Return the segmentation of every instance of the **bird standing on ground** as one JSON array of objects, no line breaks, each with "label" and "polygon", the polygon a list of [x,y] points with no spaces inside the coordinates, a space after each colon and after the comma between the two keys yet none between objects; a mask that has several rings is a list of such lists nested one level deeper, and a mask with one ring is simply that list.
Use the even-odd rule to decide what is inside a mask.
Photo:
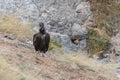
[{"label": "bird standing on ground", "polygon": [[35,50],[43,54],[41,55],[44,56],[44,52],[45,54],[48,50],[50,41],[50,37],[49,33],[47,33],[44,27],[44,23],[39,23],[39,32],[33,35],[33,43]]}]

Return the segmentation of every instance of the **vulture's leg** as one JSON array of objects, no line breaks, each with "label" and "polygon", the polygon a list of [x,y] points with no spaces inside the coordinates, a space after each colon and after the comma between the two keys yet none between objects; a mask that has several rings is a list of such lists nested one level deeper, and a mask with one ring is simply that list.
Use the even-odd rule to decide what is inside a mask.
[{"label": "vulture's leg", "polygon": [[44,52],[40,52],[39,50],[39,56],[42,57],[46,57]]},{"label": "vulture's leg", "polygon": [[36,56],[39,54],[39,51],[37,51]]},{"label": "vulture's leg", "polygon": [[36,55],[36,59],[39,60],[40,60],[40,58],[42,55],[40,51],[37,51]]},{"label": "vulture's leg", "polygon": [[47,56],[43,51],[42,53],[42,57],[47,57]]},{"label": "vulture's leg", "polygon": [[42,55],[43,55],[41,51],[39,51],[39,56],[42,57]]}]

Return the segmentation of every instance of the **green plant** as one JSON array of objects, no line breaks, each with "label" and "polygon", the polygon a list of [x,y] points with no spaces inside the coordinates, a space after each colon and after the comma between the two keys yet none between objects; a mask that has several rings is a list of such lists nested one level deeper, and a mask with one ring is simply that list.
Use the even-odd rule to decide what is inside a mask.
[{"label": "green plant", "polygon": [[87,0],[90,2],[92,13],[93,11],[93,20],[96,25],[95,28],[91,27],[90,30],[89,35],[89,39],[87,40],[88,44],[87,48],[89,52],[91,55],[97,53],[101,52],[99,51],[104,51],[104,50],[109,43],[110,43],[109,41],[110,37],[114,36],[117,33],[116,30],[120,23],[119,14],[120,16],[120,4],[114,2],[116,1],[113,0]]},{"label": "green plant", "polygon": [[50,42],[49,49],[47,50],[51,50],[57,47],[61,48],[62,47],[62,43],[61,45],[58,41],[51,39]]},{"label": "green plant", "polygon": [[48,49],[49,51],[54,49],[55,47],[51,45],[50,45]]},{"label": "green plant", "polygon": [[88,45],[87,43],[87,48],[90,54],[91,57],[92,55],[101,51],[105,51],[104,50],[107,46],[109,43],[109,39],[103,37],[99,35],[99,33],[97,31],[90,29],[89,35],[89,39],[87,41]]},{"label": "green plant", "polygon": [[27,67],[25,64],[21,64],[20,67],[21,70],[25,70]]},{"label": "green plant", "polygon": [[58,47],[62,47],[62,44],[61,44],[56,40],[51,39],[51,41],[49,41]]},{"label": "green plant", "polygon": [[28,80],[24,77],[23,77],[19,80]]}]

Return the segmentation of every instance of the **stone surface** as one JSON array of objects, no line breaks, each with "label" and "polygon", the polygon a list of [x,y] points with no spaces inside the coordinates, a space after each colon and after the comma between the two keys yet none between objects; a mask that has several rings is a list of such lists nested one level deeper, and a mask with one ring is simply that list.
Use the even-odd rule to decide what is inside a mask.
[{"label": "stone surface", "polygon": [[87,28],[83,26],[78,25],[80,24],[74,23],[71,30],[72,32],[72,36],[77,35],[82,35],[80,36],[85,35],[89,32],[88,31]]},{"label": "stone surface", "polygon": [[[89,3],[84,0],[0,0],[0,13],[3,14],[7,14],[15,16],[21,19],[22,22],[28,22],[32,23],[33,27],[39,26],[38,25],[39,22],[44,22],[46,30],[50,32],[51,32],[52,39],[53,38],[58,41],[62,44],[63,44],[63,49],[66,51],[81,51],[84,47],[85,49],[86,43],[86,38],[85,38],[80,42],[79,46],[72,43],[71,42],[70,37],[76,35],[80,35],[83,37],[87,34],[88,30],[84,27],[86,26],[83,27],[83,24],[90,23],[90,26],[93,22],[91,21],[92,17],[92,16]],[[36,30],[39,28],[33,28]],[[57,35],[57,36],[55,35],[56,33]]]}]

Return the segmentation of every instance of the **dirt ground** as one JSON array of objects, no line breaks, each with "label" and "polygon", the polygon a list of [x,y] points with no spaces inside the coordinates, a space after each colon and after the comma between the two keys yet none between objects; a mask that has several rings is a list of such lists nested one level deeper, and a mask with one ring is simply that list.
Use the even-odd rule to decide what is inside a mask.
[{"label": "dirt ground", "polygon": [[[24,45],[21,44],[23,43],[17,44],[20,42],[15,39],[13,40],[9,38],[9,39],[5,37],[5,34],[0,34],[0,55],[5,62],[1,62],[0,64],[3,64],[6,63],[8,67],[6,67],[4,70],[2,67],[0,67],[1,70],[0,71],[2,70],[2,72],[0,72],[0,77],[2,73],[2,78],[1,76],[0,80],[34,80],[108,80],[108,79],[102,76],[97,72],[88,68],[86,68],[83,66],[78,66],[77,64],[63,61],[59,61],[57,60],[59,57],[60,59],[63,54],[62,51],[60,54],[60,50],[55,50],[49,51],[46,53],[47,57],[41,57],[40,55],[36,55],[37,51],[36,53],[33,48],[29,48]],[[7,68],[11,69],[11,73],[10,71],[5,72],[6,70],[6,68]],[[119,79],[115,79],[113,80],[118,80]],[[11,78],[15,77],[14,78],[14,79]],[[112,80],[114,79],[110,79]],[[5,73],[5,76],[4,74]],[[7,76],[8,75],[10,76]]]}]

